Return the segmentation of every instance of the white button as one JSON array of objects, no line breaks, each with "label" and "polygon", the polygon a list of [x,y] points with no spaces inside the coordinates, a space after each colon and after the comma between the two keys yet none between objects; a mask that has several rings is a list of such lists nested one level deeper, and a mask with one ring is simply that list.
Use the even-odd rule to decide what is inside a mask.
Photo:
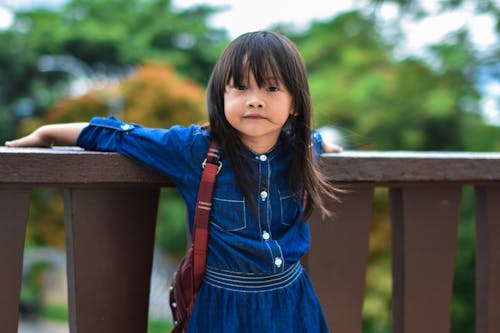
[{"label": "white button", "polygon": [[260,196],[263,200],[267,198],[268,197],[268,193],[266,191],[262,191],[260,194]]},{"label": "white button", "polygon": [[124,130],[129,130],[133,128],[133,125],[127,124],[123,124],[122,126],[121,124],[121,129]]},{"label": "white button", "polygon": [[270,234],[266,231],[265,230],[262,234],[262,237],[264,240],[268,240],[270,238]]},{"label": "white button", "polygon": [[280,267],[282,264],[282,259],[278,257],[276,259],[275,257],[274,264],[278,267]]},{"label": "white button", "polygon": [[265,155],[260,155],[259,157],[260,161],[265,162],[267,160],[267,156]]}]

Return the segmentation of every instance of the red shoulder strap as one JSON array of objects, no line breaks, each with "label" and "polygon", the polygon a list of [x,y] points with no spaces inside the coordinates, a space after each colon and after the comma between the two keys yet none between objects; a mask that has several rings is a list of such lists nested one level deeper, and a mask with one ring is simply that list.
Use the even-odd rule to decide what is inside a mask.
[{"label": "red shoulder strap", "polygon": [[205,160],[203,163],[203,172],[199,188],[198,196],[194,220],[193,233],[193,263],[195,290],[198,290],[200,284],[201,284],[206,267],[207,246],[208,238],[208,224],[212,203],[212,195],[215,182],[216,176],[222,166],[220,159],[220,153],[216,142],[212,140]]}]

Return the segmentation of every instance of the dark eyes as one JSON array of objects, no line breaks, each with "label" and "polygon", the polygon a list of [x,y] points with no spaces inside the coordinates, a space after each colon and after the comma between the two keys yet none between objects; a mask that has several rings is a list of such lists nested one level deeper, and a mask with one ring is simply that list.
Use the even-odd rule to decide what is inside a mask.
[{"label": "dark eyes", "polygon": [[[279,87],[277,86],[268,86],[266,89],[267,91],[272,92],[277,92],[279,91]],[[235,85],[234,88],[241,91],[248,89],[248,87],[244,85]]]}]

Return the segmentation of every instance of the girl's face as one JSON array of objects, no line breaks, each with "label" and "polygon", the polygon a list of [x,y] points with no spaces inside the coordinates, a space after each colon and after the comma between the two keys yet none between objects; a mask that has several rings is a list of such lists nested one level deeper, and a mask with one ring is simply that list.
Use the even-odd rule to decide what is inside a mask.
[{"label": "girl's face", "polygon": [[265,153],[275,145],[280,135],[282,128],[293,111],[292,106],[292,97],[282,83],[269,79],[264,86],[259,87],[252,72],[249,70],[249,77],[242,78],[241,85],[235,86],[232,78],[226,87],[224,95],[224,111],[226,118],[231,126],[237,131],[239,136],[243,143],[256,153]]}]

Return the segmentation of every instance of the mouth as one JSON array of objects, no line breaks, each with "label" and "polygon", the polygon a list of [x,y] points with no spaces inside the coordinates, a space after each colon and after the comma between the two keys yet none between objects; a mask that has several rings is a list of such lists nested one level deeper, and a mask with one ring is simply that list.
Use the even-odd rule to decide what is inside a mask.
[{"label": "mouth", "polygon": [[249,119],[264,119],[266,118],[259,114],[249,114],[247,115],[246,115],[242,118]]}]

